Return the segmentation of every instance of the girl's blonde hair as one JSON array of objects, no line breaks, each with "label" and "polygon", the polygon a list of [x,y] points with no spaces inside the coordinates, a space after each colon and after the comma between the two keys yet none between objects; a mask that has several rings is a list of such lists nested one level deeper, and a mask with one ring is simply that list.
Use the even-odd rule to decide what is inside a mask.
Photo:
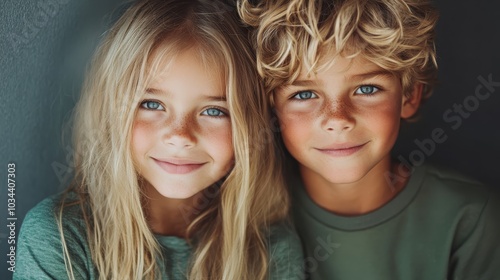
[{"label": "girl's blonde hair", "polygon": [[[225,79],[227,100],[230,113],[235,160],[234,167],[218,189],[218,193],[188,227],[189,240],[195,245],[188,274],[189,279],[266,279],[268,267],[266,231],[271,223],[283,219],[288,211],[288,199],[281,176],[280,166],[269,121],[271,115],[255,65],[255,60],[244,29],[239,25],[235,8],[219,1],[205,0],[178,1],[172,0],[144,0],[134,3],[110,30],[96,53],[79,102],[76,109],[74,125],[75,165],[76,173],[72,190],[78,193],[80,198],[77,202],[81,206],[87,227],[88,240],[93,260],[100,279],[156,279],[160,274],[158,260],[162,260],[160,246],[148,226],[143,206],[144,200],[131,156],[131,132],[135,113],[149,79],[164,57],[173,57],[189,47],[196,49],[205,64],[219,70]],[[69,201],[65,201],[59,212],[59,227],[61,232],[68,276],[74,279],[70,255],[64,241],[63,212]]]},{"label": "girl's blonde hair", "polygon": [[[259,73],[264,79],[266,87],[269,92],[282,85],[293,82],[303,70],[310,73],[328,66],[333,61],[322,58],[340,55],[347,57],[353,57],[360,55],[384,69],[392,72],[400,78],[405,95],[410,95],[415,82],[424,84],[424,98],[429,96],[436,78],[437,66],[434,39],[434,30],[438,17],[437,13],[427,0],[332,0],[328,1],[318,0],[277,0],[261,1],[239,0],[239,14],[247,24],[256,27],[253,40],[257,53],[257,65]],[[259,2],[254,6],[251,2]]]}]

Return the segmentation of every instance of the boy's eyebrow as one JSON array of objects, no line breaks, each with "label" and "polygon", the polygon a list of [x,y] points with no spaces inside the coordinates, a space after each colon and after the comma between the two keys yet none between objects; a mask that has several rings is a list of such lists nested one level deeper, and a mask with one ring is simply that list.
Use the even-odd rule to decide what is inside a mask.
[{"label": "boy's eyebrow", "polygon": [[[391,72],[386,70],[380,69],[381,70],[376,70],[364,73],[356,74],[347,77],[348,80],[361,80],[371,78],[376,76],[391,77],[394,75]],[[291,86],[304,87],[316,85],[316,82],[313,80],[296,80],[291,83],[283,86],[286,86],[284,87]]]},{"label": "boy's eyebrow", "polygon": [[348,77],[349,80],[361,80],[371,78],[377,76],[389,77],[393,77],[395,75],[389,71],[381,69],[382,70],[375,70],[370,72],[358,74],[353,75]]},{"label": "boy's eyebrow", "polygon": [[[225,95],[202,95],[203,100],[212,101],[226,102],[227,100]],[[159,89],[151,88],[147,88],[146,90],[146,94],[159,95],[166,95],[168,94],[164,91]]]},{"label": "boy's eyebrow", "polygon": [[302,86],[309,86],[317,84],[314,81],[310,80],[297,80],[293,81],[291,84],[287,85],[284,86],[297,86],[299,87]]}]

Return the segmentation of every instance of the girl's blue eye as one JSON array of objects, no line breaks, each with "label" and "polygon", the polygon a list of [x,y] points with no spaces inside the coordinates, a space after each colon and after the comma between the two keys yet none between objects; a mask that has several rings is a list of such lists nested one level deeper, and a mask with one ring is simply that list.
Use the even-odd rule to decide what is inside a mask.
[{"label": "girl's blue eye", "polygon": [[159,102],[153,101],[143,101],[140,105],[142,108],[150,110],[164,110],[164,108]]},{"label": "girl's blue eye", "polygon": [[376,86],[367,85],[363,85],[358,88],[355,93],[358,94],[370,95],[375,93],[379,91],[379,88],[375,87]]},{"label": "girl's blue eye", "polygon": [[226,115],[222,110],[215,108],[209,108],[202,112],[202,115],[205,115],[213,117],[221,117],[225,115]]},{"label": "girl's blue eye", "polygon": [[317,98],[317,95],[311,91],[302,91],[297,93],[291,98],[296,99],[305,100],[310,99]]}]

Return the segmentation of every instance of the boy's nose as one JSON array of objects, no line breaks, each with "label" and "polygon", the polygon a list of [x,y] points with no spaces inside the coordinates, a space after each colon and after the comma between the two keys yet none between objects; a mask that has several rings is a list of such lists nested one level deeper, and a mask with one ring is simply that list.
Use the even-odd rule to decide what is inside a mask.
[{"label": "boy's nose", "polygon": [[167,124],[167,128],[165,133],[163,137],[163,140],[165,144],[170,146],[174,146],[178,148],[188,148],[194,146],[196,142],[196,138],[194,134],[194,125],[195,125],[194,121],[185,117],[180,119],[173,121]]},{"label": "boy's nose", "polygon": [[348,101],[344,100],[337,100],[326,105],[323,109],[323,117],[322,126],[325,130],[330,131],[339,132],[346,131],[350,131],[354,127],[355,121],[353,117],[353,107]]}]

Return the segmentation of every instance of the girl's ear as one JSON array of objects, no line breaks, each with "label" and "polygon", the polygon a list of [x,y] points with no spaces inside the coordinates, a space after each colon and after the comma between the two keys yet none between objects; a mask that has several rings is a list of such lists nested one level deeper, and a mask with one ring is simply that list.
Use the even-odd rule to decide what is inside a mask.
[{"label": "girl's ear", "polygon": [[420,105],[421,99],[422,98],[423,84],[421,83],[416,83],[414,86],[410,96],[408,96],[404,95],[402,101],[401,114],[401,118],[406,119],[412,117],[417,111]]}]

